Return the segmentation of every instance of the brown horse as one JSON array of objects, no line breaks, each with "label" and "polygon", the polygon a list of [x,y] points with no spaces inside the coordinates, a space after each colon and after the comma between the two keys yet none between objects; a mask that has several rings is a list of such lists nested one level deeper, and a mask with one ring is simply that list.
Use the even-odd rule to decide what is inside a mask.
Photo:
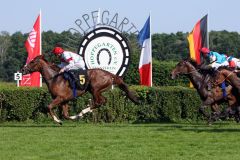
[{"label": "brown horse", "polygon": [[48,87],[48,89],[51,94],[53,100],[48,106],[49,113],[55,122],[62,124],[62,121],[58,119],[58,118],[52,109],[57,106],[62,107],[63,111],[63,116],[67,119],[76,119],[82,117],[85,113],[90,112],[94,109],[106,103],[107,99],[103,96],[102,97],[102,92],[106,91],[113,85],[117,86],[126,93],[126,95],[130,100],[136,104],[140,104],[139,103],[138,99],[133,92],[128,89],[128,87],[121,78],[107,71],[100,69],[91,69],[87,70],[88,80],[88,84],[85,90],[77,90],[77,96],[80,96],[87,92],[91,93],[93,97],[93,101],[90,104],[90,106],[83,110],[77,115],[73,116],[68,116],[68,108],[69,110],[68,102],[74,99],[74,95],[72,90],[68,81],[64,79],[63,75],[58,73],[60,69],[59,67],[46,61],[43,56],[38,56],[20,70],[24,74],[28,74],[34,72],[40,72]]},{"label": "brown horse", "polygon": [[[232,69],[227,67],[219,67],[218,69],[213,76],[214,76],[214,84],[217,86],[222,83],[225,82],[229,83],[233,88],[237,94],[238,95],[237,98],[238,102],[240,102],[240,79],[237,75],[237,71],[236,73],[235,70]],[[238,122],[240,119],[240,106],[238,106],[234,108],[235,109],[230,111],[236,112],[236,116],[238,116]]]},{"label": "brown horse", "polygon": [[[218,104],[224,101],[225,101],[225,97],[223,95],[222,89],[219,87],[212,88],[211,91],[207,90],[207,83],[208,79],[204,78],[206,77],[200,73],[199,72],[196,68],[196,64],[194,61],[190,60],[181,60],[172,71],[171,74],[172,79],[174,79],[179,75],[185,75],[188,77],[200,96],[201,100],[202,100],[202,104],[199,110],[202,114],[208,118],[210,124],[213,120],[214,120],[219,118],[220,114],[220,110],[219,109]],[[227,96],[226,98],[228,102],[229,107],[233,107],[237,105],[236,98],[232,93],[232,87],[230,86],[226,88],[227,92]],[[216,113],[214,115],[212,118],[205,110],[206,106],[211,106],[212,111]]]},{"label": "brown horse", "polygon": [[235,71],[235,70],[232,69],[224,66],[223,67],[219,67],[218,69],[213,76],[215,77],[215,85],[218,85],[225,81],[226,81],[236,89],[237,89],[239,96],[240,94],[240,79],[237,75]]}]

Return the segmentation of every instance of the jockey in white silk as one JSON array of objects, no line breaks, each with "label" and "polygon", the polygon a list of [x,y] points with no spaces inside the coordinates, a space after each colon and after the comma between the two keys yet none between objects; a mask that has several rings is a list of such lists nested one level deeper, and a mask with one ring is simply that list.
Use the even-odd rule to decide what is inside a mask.
[{"label": "jockey in white silk", "polygon": [[59,73],[66,71],[72,70],[83,69],[85,70],[85,64],[82,57],[79,55],[75,53],[69,51],[65,51],[60,47],[55,47],[52,52],[53,53],[59,58],[60,58],[61,62],[61,64],[59,65],[61,69]]}]

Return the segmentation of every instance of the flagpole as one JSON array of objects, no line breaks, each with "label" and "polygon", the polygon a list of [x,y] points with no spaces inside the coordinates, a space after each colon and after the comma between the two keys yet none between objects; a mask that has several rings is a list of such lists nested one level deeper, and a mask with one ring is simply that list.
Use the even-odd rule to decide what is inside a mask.
[{"label": "flagpole", "polygon": [[152,57],[152,40],[151,29],[152,31],[151,24],[151,11],[149,12],[150,20],[150,52],[151,56],[150,54],[151,60],[151,62],[150,67],[151,67],[150,71],[151,77],[150,76],[151,80],[151,88],[152,86],[152,62],[153,64]]},{"label": "flagpole", "polygon": [[208,9],[207,20],[207,39],[208,45],[207,43],[208,46],[206,47],[210,48],[209,42],[210,44],[209,39],[209,11]]},{"label": "flagpole", "polygon": [[[40,36],[40,53],[39,53],[41,56],[42,52],[42,34],[41,36],[42,32],[42,21],[41,23],[42,19],[41,10],[40,8],[40,34],[39,32]],[[40,73],[40,87],[42,87],[42,76]]]}]

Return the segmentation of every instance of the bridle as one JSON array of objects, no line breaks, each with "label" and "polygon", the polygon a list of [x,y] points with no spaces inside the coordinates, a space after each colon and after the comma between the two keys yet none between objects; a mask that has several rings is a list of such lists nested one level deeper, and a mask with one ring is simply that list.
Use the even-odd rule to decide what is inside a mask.
[{"label": "bridle", "polygon": [[[54,66],[56,64],[49,64],[46,66],[42,66],[40,70],[43,74],[44,73],[46,68],[50,68],[51,70],[51,66]],[[25,70],[23,71],[25,71],[29,73],[31,73],[35,71],[33,69],[28,66],[30,65],[25,65],[23,69]],[[60,75],[62,75],[57,73],[56,75],[52,77],[47,79],[45,77],[45,81],[47,81],[51,80]],[[40,63],[40,59],[38,59],[33,63]],[[52,69],[52,70],[56,72],[56,71]]]},{"label": "bridle", "polygon": [[[187,73],[182,74],[185,75],[190,75],[190,74],[198,72],[200,69],[193,68],[195,69],[194,70]],[[182,73],[181,72],[177,72],[174,74],[178,75]]]}]

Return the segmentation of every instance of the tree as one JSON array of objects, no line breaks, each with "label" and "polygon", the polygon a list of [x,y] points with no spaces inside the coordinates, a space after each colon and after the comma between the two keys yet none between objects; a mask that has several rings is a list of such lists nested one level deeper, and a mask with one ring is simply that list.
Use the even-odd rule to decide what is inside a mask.
[{"label": "tree", "polygon": [[8,32],[4,31],[3,30],[0,34],[0,64],[1,66],[6,59],[7,51],[7,50],[11,44],[11,38]]}]

